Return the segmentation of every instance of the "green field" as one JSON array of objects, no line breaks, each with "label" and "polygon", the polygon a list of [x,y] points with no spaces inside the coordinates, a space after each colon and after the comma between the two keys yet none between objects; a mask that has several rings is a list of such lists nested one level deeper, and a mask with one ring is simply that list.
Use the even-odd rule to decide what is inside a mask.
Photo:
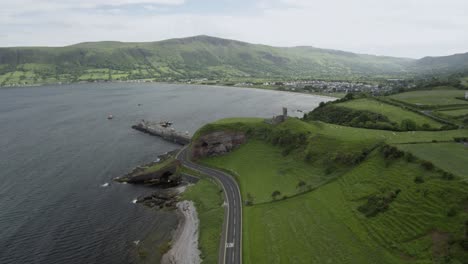
[{"label": "green field", "polygon": [[465,77],[461,79],[461,84],[466,87],[468,88],[468,77]]},{"label": "green field", "polygon": [[251,142],[228,156],[215,157],[205,161],[209,165],[216,167],[221,167],[227,169],[238,177],[242,196],[244,200],[249,199],[249,194],[253,199],[253,203],[263,203],[272,201],[272,193],[277,190],[281,192],[279,199],[284,196],[291,196],[304,191],[298,185],[299,181],[304,181],[306,185],[313,187],[317,187],[336,175],[325,175],[323,169],[301,161],[293,156],[282,156],[280,148],[258,141],[252,140]]},{"label": "green field", "polygon": [[287,121],[284,125],[285,126],[293,125],[295,128],[314,133],[318,133],[327,135],[344,141],[353,140],[381,140],[390,143],[421,142],[431,142],[432,140],[443,141],[452,141],[454,137],[463,137],[468,135],[468,129],[450,130],[441,132],[425,131],[419,131],[397,132],[377,130],[356,128],[349,127],[330,124],[319,122],[313,122],[307,123],[292,119]]},{"label": "green field", "polygon": [[458,117],[468,115],[468,108],[463,108],[465,109],[446,110],[445,110],[437,111],[442,114],[454,117]]},{"label": "green field", "polygon": [[461,90],[445,90],[434,90],[414,91],[401,93],[389,96],[390,98],[412,104],[417,105],[426,105],[430,106],[441,105],[466,104],[468,104],[468,101],[457,99],[455,97],[464,97],[465,91]]},{"label": "green field", "polygon": [[201,251],[201,257],[204,263],[218,263],[218,258],[220,242],[223,220],[224,210],[222,206],[224,200],[221,189],[213,180],[206,178],[202,178],[194,185],[189,187],[183,194],[181,198],[183,200],[190,200],[194,201],[200,222],[199,231],[199,247]]},{"label": "green field", "polygon": [[389,118],[390,120],[399,124],[406,119],[410,119],[414,121],[418,126],[422,126],[423,124],[427,124],[434,128],[438,128],[441,127],[441,124],[423,115],[420,115],[410,111],[402,109],[402,108],[395,106],[379,102],[378,101],[366,98],[349,101],[337,104],[337,106],[342,106],[353,109],[360,110],[365,110],[381,114]]},{"label": "green field", "polygon": [[398,147],[404,150],[412,153],[416,156],[422,159],[430,161],[445,171],[450,172],[460,177],[465,177],[463,178],[468,179],[468,147],[460,143],[427,143],[425,144],[406,144],[398,145]]},{"label": "green field", "polygon": [[[461,260],[468,257],[460,245],[463,238],[464,223],[468,216],[464,208],[467,198],[468,186],[459,179],[444,180],[440,171],[423,169],[419,160],[408,160],[404,157],[394,158],[384,158],[382,147],[371,148],[380,142],[392,143],[446,141],[453,141],[453,137],[468,135],[467,130],[455,130],[439,132],[396,132],[346,127],[316,122],[307,123],[294,118],[276,126],[269,126],[257,119],[250,119],[245,123],[240,123],[242,119],[221,120],[207,129],[201,129],[204,133],[215,130],[244,129],[252,134],[253,139],[227,155],[205,159],[204,163],[230,171],[239,183],[244,202],[251,201],[252,205],[244,206],[243,225],[243,253],[244,263],[437,263],[447,258]],[[274,139],[281,134],[285,140],[291,131],[307,134],[307,142],[302,145],[296,145],[294,150],[285,154],[285,147]],[[385,210],[379,211],[373,216],[366,216],[358,208],[372,208],[371,199],[388,199],[392,197]],[[348,162],[365,150],[369,153],[362,162]],[[453,151],[448,149],[445,153],[443,149],[433,150],[449,157]],[[463,154],[457,155],[455,163],[463,163]],[[333,170],[327,173],[329,161],[333,161]],[[306,188],[302,190],[298,185],[298,181],[304,181]],[[281,193],[275,200],[271,195],[275,190]],[[428,144],[403,145],[410,147]]]},{"label": "green field", "polygon": [[365,229],[349,207],[338,182],[334,182],[311,193],[301,196],[278,202],[248,207],[244,207],[243,224],[243,263],[399,263],[399,259],[372,241]]}]

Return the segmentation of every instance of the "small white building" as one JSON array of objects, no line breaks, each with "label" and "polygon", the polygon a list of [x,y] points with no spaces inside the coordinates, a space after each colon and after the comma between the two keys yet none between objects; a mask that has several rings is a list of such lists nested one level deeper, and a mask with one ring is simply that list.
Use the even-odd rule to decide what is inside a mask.
[{"label": "small white building", "polygon": [[465,91],[465,99],[468,100],[468,91]]}]

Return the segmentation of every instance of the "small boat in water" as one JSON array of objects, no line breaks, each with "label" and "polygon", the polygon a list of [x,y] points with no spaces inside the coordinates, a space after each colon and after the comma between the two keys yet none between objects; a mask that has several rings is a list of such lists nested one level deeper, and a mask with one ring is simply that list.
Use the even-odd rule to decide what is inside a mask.
[{"label": "small boat in water", "polygon": [[113,115],[111,114],[109,114],[107,118],[109,120],[113,119]]}]

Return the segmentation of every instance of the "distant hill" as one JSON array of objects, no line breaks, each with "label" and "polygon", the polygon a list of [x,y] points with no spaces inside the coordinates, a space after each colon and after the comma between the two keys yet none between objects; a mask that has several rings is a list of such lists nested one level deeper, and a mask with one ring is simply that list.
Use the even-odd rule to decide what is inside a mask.
[{"label": "distant hill", "polygon": [[196,78],[229,79],[255,78],[260,79],[300,78],[348,79],[407,76],[419,71],[419,66],[425,72],[434,70],[452,70],[451,61],[458,62],[458,57],[437,63],[438,58],[417,60],[412,59],[358,54],[348,52],[310,47],[274,47],[206,36],[197,36],[187,38],[173,39],[155,42],[135,43],[113,42],[109,41],[84,43],[63,47],[22,47],[0,48],[0,85],[64,82],[103,80],[149,79],[162,80],[183,80]]},{"label": "distant hill", "polygon": [[448,74],[458,72],[468,72],[468,53],[463,53],[461,54],[457,54],[448,56],[434,57],[425,57],[419,60],[412,62],[409,70],[422,73],[446,73]]}]

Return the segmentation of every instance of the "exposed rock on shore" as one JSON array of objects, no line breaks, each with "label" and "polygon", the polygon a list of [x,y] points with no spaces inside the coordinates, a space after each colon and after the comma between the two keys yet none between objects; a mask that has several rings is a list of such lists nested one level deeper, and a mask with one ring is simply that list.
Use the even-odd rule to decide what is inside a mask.
[{"label": "exposed rock on shore", "polygon": [[176,204],[182,217],[174,236],[171,249],[167,253],[163,255],[161,262],[163,264],[197,264],[201,263],[200,252],[198,248],[198,231],[199,221],[196,209],[192,201],[182,201]]},{"label": "exposed rock on shore", "polygon": [[181,182],[181,176],[177,173],[177,169],[180,165],[178,161],[173,158],[178,151],[174,151],[158,156],[157,160],[153,162],[134,168],[133,170],[125,175],[120,177],[114,178],[115,181],[136,184],[142,184],[153,185],[163,187],[173,187],[178,186]]},{"label": "exposed rock on shore", "polygon": [[204,157],[220,155],[224,154],[231,151],[238,146],[246,142],[246,136],[244,132],[236,131],[215,131],[202,136],[192,143],[192,157],[196,159]]},{"label": "exposed rock on shore", "polygon": [[174,209],[176,208],[177,196],[184,190],[179,190],[179,188],[173,189],[175,188],[170,188],[172,189],[167,189],[159,190],[155,192],[150,195],[138,198],[136,202],[141,203],[151,208],[157,208],[161,209],[165,208]]}]

